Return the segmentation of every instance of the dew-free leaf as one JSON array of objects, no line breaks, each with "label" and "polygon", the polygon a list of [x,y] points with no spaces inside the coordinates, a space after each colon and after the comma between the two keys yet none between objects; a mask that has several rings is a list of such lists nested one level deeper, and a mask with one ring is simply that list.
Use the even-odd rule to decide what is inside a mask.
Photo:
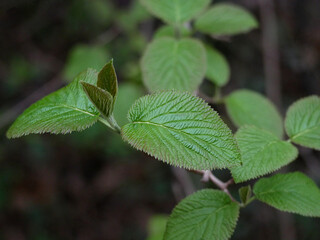
[{"label": "dew-free leaf", "polygon": [[118,90],[118,85],[116,73],[113,64],[113,60],[112,60],[106,64],[99,73],[98,75],[97,86],[102,89],[110,93],[115,101]]}]

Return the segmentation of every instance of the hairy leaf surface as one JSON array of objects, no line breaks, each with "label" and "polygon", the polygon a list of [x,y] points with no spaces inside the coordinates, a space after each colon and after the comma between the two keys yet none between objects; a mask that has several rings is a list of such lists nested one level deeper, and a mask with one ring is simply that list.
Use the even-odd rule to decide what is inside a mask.
[{"label": "hairy leaf surface", "polygon": [[149,91],[153,92],[159,90],[173,89],[180,90],[184,90],[192,92],[198,88],[205,74],[206,68],[206,57],[205,50],[202,44],[197,40],[185,38],[185,39],[178,40],[168,37],[156,39],[151,43],[150,43],[145,52],[141,62],[144,82]]},{"label": "hairy leaf surface", "polygon": [[236,139],[238,143],[242,157],[242,161],[243,165],[238,167],[232,168],[231,171],[234,178],[235,182],[242,182],[251,179],[273,172],[286,165],[293,161],[297,157],[298,153],[297,149],[293,145],[288,142],[279,140],[279,138],[273,134],[264,130],[258,128],[254,126],[245,126],[240,128],[236,135]]},{"label": "hairy leaf surface", "polygon": [[122,130],[123,138],[127,141],[134,147],[147,153],[164,162],[189,169],[196,169],[200,170],[218,168],[224,168],[234,166],[240,164],[238,148],[230,130],[223,122],[215,111],[202,100],[186,92],[179,92],[171,90],[160,92],[140,98],[131,108],[128,115],[130,123],[124,126]]},{"label": "hairy leaf surface", "polygon": [[293,172],[295,173],[278,174],[269,178],[264,178],[258,181],[255,185],[253,190],[255,195],[257,199],[270,205],[282,211],[300,214],[306,216],[320,217],[320,191],[316,184],[307,176],[299,172]]},{"label": "hairy leaf surface", "polygon": [[210,34],[219,35],[231,35],[243,33],[247,32],[258,27],[258,24],[254,16],[245,9],[239,6],[233,4],[223,3],[219,3],[221,4],[216,4],[212,7],[206,12],[199,17],[195,23],[195,28],[202,32]]},{"label": "hairy leaf surface", "polygon": [[286,115],[285,124],[286,131],[292,141],[303,146],[320,150],[320,98],[317,96],[311,96],[302,99],[294,103],[288,110]]},{"label": "hairy leaf surface", "polygon": [[143,5],[154,15],[158,17],[164,21],[171,24],[180,24],[190,20],[201,12],[204,8],[208,6],[211,0],[196,0],[198,1],[190,0],[160,0],[162,1],[156,0],[140,0]]},{"label": "hairy leaf surface", "polygon": [[245,125],[253,125],[262,129],[268,130],[273,133],[281,139],[283,135],[283,124],[282,119],[279,113],[276,108],[267,98],[260,94],[256,92],[249,90],[243,89],[235,91],[226,97],[225,101],[228,114],[235,125],[238,127]]},{"label": "hairy leaf surface", "polygon": [[83,81],[92,84],[96,84],[98,74],[95,70],[89,69],[87,71],[82,73],[76,77],[74,81],[65,87],[45,97],[32,105],[19,116],[7,132],[7,136],[10,138],[14,138],[33,133],[45,133],[45,132],[58,134],[61,133],[68,133],[74,131],[80,131],[94,124],[99,119],[99,113],[87,97],[81,86],[80,81]]},{"label": "hairy leaf surface", "polygon": [[166,230],[164,240],[193,240],[197,239],[216,240],[224,240],[230,238],[235,228],[239,213],[239,207],[237,203],[233,202],[227,194],[221,191],[208,189],[204,189],[195,193],[182,200],[174,209],[168,221]]}]

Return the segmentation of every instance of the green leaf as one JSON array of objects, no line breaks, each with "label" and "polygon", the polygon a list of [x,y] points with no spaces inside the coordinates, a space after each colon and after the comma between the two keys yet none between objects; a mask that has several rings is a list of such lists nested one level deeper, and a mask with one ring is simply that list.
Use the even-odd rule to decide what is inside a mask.
[{"label": "green leaf", "polygon": [[230,76],[230,68],[228,63],[226,59],[219,51],[212,47],[208,45],[206,45],[207,62],[207,66],[206,77],[216,85],[220,87],[225,85],[228,81]]},{"label": "green leaf", "polygon": [[239,190],[239,194],[241,202],[245,205],[247,205],[250,201],[252,194],[252,190],[250,185],[242,187]]},{"label": "green leaf", "polygon": [[257,199],[274,207],[282,211],[300,214],[304,216],[320,217],[320,191],[316,184],[307,176],[299,172],[293,172],[295,173],[278,174],[269,178],[264,178],[259,180],[255,185],[253,190],[255,195]]},{"label": "green leaf", "polygon": [[276,108],[267,98],[260,94],[256,92],[248,90],[242,89],[244,90],[238,90],[226,97],[225,101],[228,114],[233,122],[238,128],[244,125],[253,125],[262,129],[268,130],[273,133],[281,139],[283,135],[283,125],[281,116]]},{"label": "green leaf", "polygon": [[292,141],[303,146],[315,149],[320,150],[320,98],[317,96],[311,96],[302,99],[294,103],[288,110],[286,115],[285,124],[286,131]]},{"label": "green leaf", "polygon": [[82,85],[88,97],[101,114],[108,118],[112,113],[113,111],[113,98],[110,93],[102,89],[91,84],[85,82],[81,82]]},{"label": "green leaf", "polygon": [[237,203],[233,202],[227,194],[221,191],[208,189],[205,189],[197,192],[189,196],[180,202],[174,209],[168,221],[166,230],[164,240],[192,240],[196,239],[217,240],[224,240],[230,238],[236,225],[239,214],[239,207]]},{"label": "green leaf", "polygon": [[96,46],[81,45],[77,45],[72,48],[68,56],[67,61],[63,73],[64,78],[70,82],[81,72],[88,68],[92,68],[98,71],[103,67],[105,63],[108,59],[108,54],[105,48]]},{"label": "green leaf", "polygon": [[216,4],[198,18],[195,23],[195,28],[200,31],[204,33],[218,35],[231,35],[243,33],[247,32],[258,27],[258,24],[254,16],[245,9],[239,6],[233,4],[225,3]]},{"label": "green leaf", "polygon": [[57,134],[62,133],[68,133],[74,131],[80,131],[94,124],[99,118],[99,113],[87,97],[81,86],[80,81],[86,82],[92,84],[96,84],[98,74],[94,69],[89,69],[77,76],[74,81],[67,86],[45,97],[32,105],[19,116],[7,132],[7,138],[14,138],[33,133],[45,133],[45,132]]},{"label": "green leaf", "polygon": [[163,240],[164,235],[168,218],[167,216],[163,215],[155,215],[149,220],[148,229],[149,235],[147,239],[148,240]]},{"label": "green leaf", "polygon": [[156,0],[139,0],[147,9],[151,13],[164,21],[168,23],[177,25],[186,22],[190,20],[199,14],[205,8],[210,4],[210,0],[196,0],[198,1],[190,0],[160,0],[162,1]]},{"label": "green leaf", "polygon": [[119,84],[119,90],[117,98],[114,109],[114,114],[115,118],[119,124],[121,126],[126,125],[124,124],[128,123],[127,114],[133,102],[135,102],[139,97],[143,96],[143,92],[142,88],[134,84],[129,83]]},{"label": "green leaf", "polygon": [[193,169],[202,170],[216,168],[224,168],[238,165],[240,156],[236,143],[229,128],[220,118],[216,112],[201,99],[194,96],[187,92],[170,91],[158,92],[154,94],[145,96],[137,100],[130,110],[128,116],[130,123],[126,125],[122,128],[122,137],[135,148],[145,152],[164,162],[189,169]]},{"label": "green leaf", "polygon": [[293,145],[286,141],[281,141],[278,137],[271,133],[253,126],[245,126],[240,128],[236,135],[236,139],[240,149],[243,165],[232,168],[231,171],[234,178],[235,182],[243,182],[275,171],[293,161],[297,157],[298,153],[297,149]]},{"label": "green leaf", "polygon": [[177,40],[168,37],[164,37],[155,40],[149,44],[143,56],[141,64],[142,68],[144,82],[149,91],[153,92],[159,90],[171,89],[182,90],[193,92],[198,88],[204,76],[206,69],[206,56],[204,47],[198,40],[192,39],[185,39]]},{"label": "green leaf", "polygon": [[102,89],[110,93],[115,100],[118,90],[118,85],[116,73],[113,64],[113,60],[111,60],[111,61],[107,63],[99,73],[98,76],[97,86]]},{"label": "green leaf", "polygon": [[[163,37],[173,37],[173,39],[176,35],[176,31],[175,27],[169,25],[165,25],[161,27],[155,32],[154,36],[154,40],[155,39]],[[178,28],[178,30],[181,38],[182,37],[187,37],[191,35],[191,30],[188,29],[182,26]]]}]

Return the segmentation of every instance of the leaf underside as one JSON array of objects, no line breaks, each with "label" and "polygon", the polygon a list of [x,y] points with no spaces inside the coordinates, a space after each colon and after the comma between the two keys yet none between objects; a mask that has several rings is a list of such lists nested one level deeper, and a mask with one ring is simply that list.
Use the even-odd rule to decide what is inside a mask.
[{"label": "leaf underside", "polygon": [[218,168],[224,168],[239,165],[240,161],[240,157],[238,148],[230,130],[223,122],[215,111],[202,100],[186,92],[172,91],[164,91],[143,97],[136,101],[129,111],[128,117],[130,123],[126,125],[122,128],[122,137],[134,147],[147,153],[164,162],[189,169],[196,169],[200,170]]}]

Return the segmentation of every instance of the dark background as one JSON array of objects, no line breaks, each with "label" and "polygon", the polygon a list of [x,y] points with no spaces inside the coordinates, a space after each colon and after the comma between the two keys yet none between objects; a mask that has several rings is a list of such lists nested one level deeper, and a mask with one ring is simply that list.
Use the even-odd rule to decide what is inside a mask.
[{"label": "dark background", "polygon": [[[117,136],[99,123],[82,132],[68,135],[33,135],[13,140],[6,139],[5,132],[16,117],[33,102],[64,85],[69,81],[74,65],[82,70],[82,61],[74,63],[71,56],[75,48],[80,45],[93,50],[93,60],[101,58],[104,64],[112,57],[114,61],[120,83],[130,83],[143,89],[139,65],[139,60],[143,50],[155,31],[162,23],[149,15],[132,0],[0,0],[0,7],[0,239],[13,240],[33,239],[37,240],[66,239],[146,239],[148,233],[147,226],[149,219],[156,214],[169,214],[177,202],[189,190],[211,186],[200,183],[200,177],[175,170],[166,165],[132,149]],[[212,43],[225,54],[231,65],[231,81],[223,90],[223,95],[239,88],[249,88],[265,94],[277,105],[283,115],[290,104],[299,98],[313,94],[320,94],[320,0],[278,0],[273,6],[271,0],[239,0],[234,2],[247,8],[256,16],[260,23],[260,28],[249,33],[218,41],[204,36],[199,37]],[[233,239],[320,239],[320,219],[282,213],[255,201],[242,211]],[[320,185],[320,153],[301,147],[299,158],[282,172],[298,170],[306,173]],[[229,178],[229,172],[214,172],[225,181]],[[231,187],[232,194],[236,196],[237,187]],[[224,109],[218,108],[223,115]]]}]

